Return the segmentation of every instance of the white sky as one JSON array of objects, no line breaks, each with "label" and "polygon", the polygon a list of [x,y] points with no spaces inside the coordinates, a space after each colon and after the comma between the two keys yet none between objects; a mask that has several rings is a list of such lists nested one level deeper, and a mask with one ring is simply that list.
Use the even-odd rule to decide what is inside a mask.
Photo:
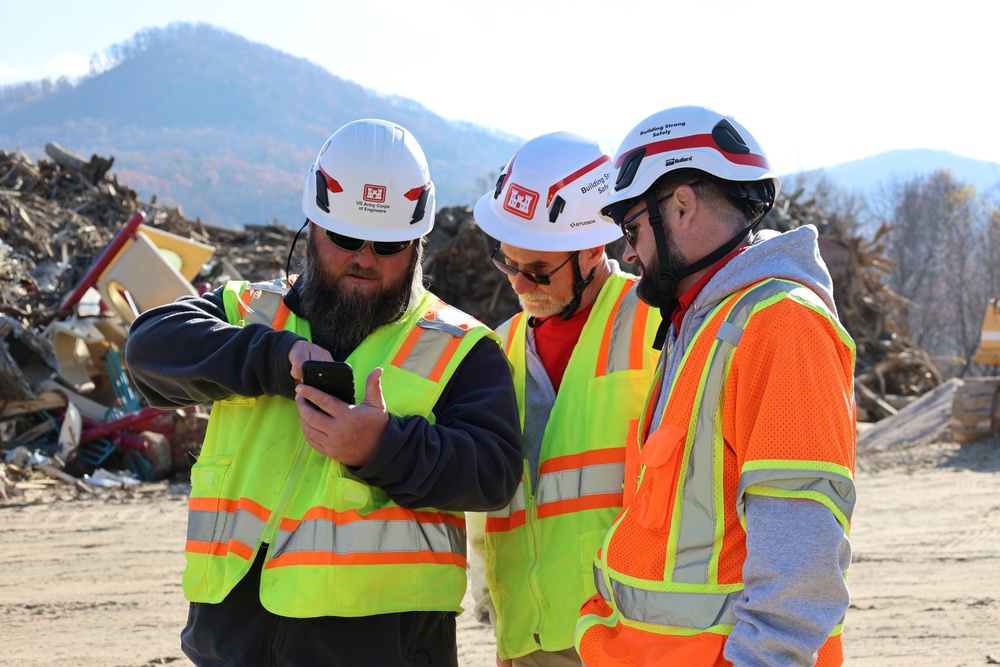
[{"label": "white sky", "polygon": [[1000,163],[998,40],[1000,3],[995,0],[837,0],[489,0],[199,0],[135,1],[0,0],[0,84],[86,73],[90,57],[148,27],[161,27],[177,21],[209,23],[322,66],[333,74],[375,90],[411,98],[446,118],[474,122],[526,138],[563,129],[593,137],[611,154],[628,131],[652,112],[682,104],[701,104],[737,118],[760,141],[777,173],[789,173],[858,159],[892,149],[929,148]]}]

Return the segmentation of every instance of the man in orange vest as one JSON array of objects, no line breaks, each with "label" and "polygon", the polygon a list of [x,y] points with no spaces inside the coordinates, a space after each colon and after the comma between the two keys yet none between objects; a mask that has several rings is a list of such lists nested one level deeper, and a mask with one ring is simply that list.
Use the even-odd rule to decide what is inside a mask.
[{"label": "man in orange vest", "polygon": [[640,268],[639,295],[666,315],[656,342],[662,346],[662,363],[640,424],[640,445],[626,460],[638,473],[626,482],[624,505],[595,559],[596,594],[582,606],[575,643],[586,666],[682,665],[689,667],[732,665],[841,665],[841,635],[849,598],[845,576],[852,556],[848,537],[855,496],[853,477],[856,442],[853,378],[855,347],[837,318],[830,276],[818,253],[816,228],[808,225],[783,233],[753,230],[773,204],[780,186],[756,140],[737,121],[701,107],[679,107],[656,113],[638,124],[621,144],[614,161],[613,190],[602,212],[620,226],[629,244],[624,257]]},{"label": "man in orange vest", "polygon": [[[347,124],[328,138],[306,175],[302,205],[307,227],[307,257],[301,278],[254,283],[232,281],[213,292],[145,311],[131,325],[126,358],[129,371],[150,404],[165,408],[212,402],[206,441],[192,470],[183,587],[191,609],[181,637],[184,653],[198,666],[281,664],[286,666],[457,665],[456,620],[466,588],[466,541],[464,511],[484,511],[506,506],[519,480],[521,465],[518,414],[509,366],[494,332],[425,290],[420,269],[424,238],[433,226],[435,198],[425,155],[409,132],[395,123],[369,118]],[[311,360],[350,362],[357,392],[353,402],[301,383],[304,363]]]}]

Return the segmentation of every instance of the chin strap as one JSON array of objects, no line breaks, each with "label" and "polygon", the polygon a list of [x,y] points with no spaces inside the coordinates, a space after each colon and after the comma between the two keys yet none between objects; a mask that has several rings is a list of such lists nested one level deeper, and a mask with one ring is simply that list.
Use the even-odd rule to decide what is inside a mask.
[{"label": "chin strap", "polygon": [[559,314],[559,317],[564,320],[568,320],[576,311],[580,304],[584,290],[590,285],[594,278],[596,270],[596,264],[591,270],[587,278],[583,278],[579,266],[579,254],[576,261],[572,263],[575,278],[575,282],[573,290],[574,294],[573,298]]}]

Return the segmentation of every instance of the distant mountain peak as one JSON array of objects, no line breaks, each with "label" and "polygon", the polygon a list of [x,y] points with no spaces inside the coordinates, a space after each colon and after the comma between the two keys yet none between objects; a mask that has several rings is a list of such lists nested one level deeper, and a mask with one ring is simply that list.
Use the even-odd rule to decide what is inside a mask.
[{"label": "distant mountain peak", "polygon": [[972,185],[982,194],[1000,193],[1000,163],[968,158],[944,150],[922,149],[895,149],[864,158],[808,172],[825,174],[834,184],[842,188],[862,192],[870,192],[879,187],[948,169],[957,180]]},{"label": "distant mountain peak", "polygon": [[181,23],[141,30],[130,39],[112,46],[94,64],[93,73],[75,83],[66,82],[46,90],[12,87],[0,88],[0,149],[23,149],[31,158],[42,159],[44,145],[52,140],[82,155],[114,156],[115,170],[146,199],[156,195],[160,201],[182,205],[187,215],[221,226],[240,226],[277,220],[287,225],[299,224],[302,178],[326,137],[349,121],[370,116],[401,123],[418,139],[430,163],[439,206],[470,205],[488,188],[496,173],[522,141],[472,124],[445,120],[414,100],[377,92],[340,78],[317,65],[208,24]]}]

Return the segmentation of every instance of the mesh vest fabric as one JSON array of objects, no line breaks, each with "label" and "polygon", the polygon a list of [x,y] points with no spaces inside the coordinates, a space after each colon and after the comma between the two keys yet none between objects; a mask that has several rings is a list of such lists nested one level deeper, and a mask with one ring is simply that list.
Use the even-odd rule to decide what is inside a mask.
[{"label": "mesh vest fabric", "polygon": [[[847,532],[855,498],[853,479],[853,388],[854,342],[812,292],[796,283],[769,279],[728,298],[709,316],[685,354],[659,424],[647,424],[653,403],[648,404],[639,432],[649,432],[638,453],[639,479],[635,493],[605,539],[594,566],[598,593],[583,606],[576,642],[586,665],[636,665],[652,659],[696,666],[728,664],[722,656],[725,641],[734,624],[733,605],[743,591],[742,566],[746,553],[742,503],[747,494],[809,499],[827,505]],[[820,651],[820,664],[841,664],[840,624]],[[794,353],[780,345],[784,335],[799,337],[812,354],[775,360]],[[809,412],[794,404],[811,391],[810,381],[842,388],[843,395],[817,387]]]}]

